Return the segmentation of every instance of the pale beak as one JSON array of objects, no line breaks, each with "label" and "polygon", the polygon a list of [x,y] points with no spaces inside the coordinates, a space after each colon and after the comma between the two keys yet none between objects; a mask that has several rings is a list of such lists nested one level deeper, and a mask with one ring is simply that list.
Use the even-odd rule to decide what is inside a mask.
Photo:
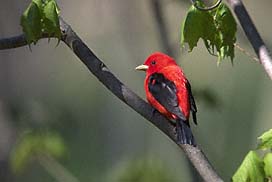
[{"label": "pale beak", "polygon": [[146,65],[140,65],[136,67],[135,70],[142,71],[146,71],[149,67]]}]

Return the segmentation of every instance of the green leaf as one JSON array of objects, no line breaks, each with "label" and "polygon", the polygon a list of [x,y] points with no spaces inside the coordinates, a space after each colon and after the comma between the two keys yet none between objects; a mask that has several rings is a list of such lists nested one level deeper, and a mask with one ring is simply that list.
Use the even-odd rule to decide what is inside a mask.
[{"label": "green leaf", "polygon": [[44,6],[44,31],[50,35],[53,35],[59,39],[60,39],[61,35],[61,33],[59,21],[59,15],[58,13],[59,11],[55,1],[51,0]]},{"label": "green leaf", "polygon": [[264,133],[259,137],[257,138],[260,139],[261,141],[258,146],[258,149],[272,149],[272,129],[270,129],[270,130]]},{"label": "green leaf", "polygon": [[[43,0],[32,0],[32,3],[34,3],[38,6],[39,10],[42,10],[45,3],[44,4]],[[42,12],[41,11],[41,13],[42,13]]]},{"label": "green leaf", "polygon": [[255,151],[250,151],[247,155],[238,169],[232,178],[232,181],[235,182],[264,182],[265,180],[265,176],[263,166],[264,168],[264,164],[263,162],[260,158]]},{"label": "green leaf", "polygon": [[217,55],[219,61],[229,56],[232,62],[233,61],[234,55],[234,44],[236,41],[236,37],[235,37],[237,29],[235,20],[231,12],[227,6],[222,3],[219,7],[212,11],[201,11],[197,9],[192,5],[192,6],[189,10],[181,28],[181,43],[183,47],[186,42],[189,46],[189,51],[192,51],[194,47],[196,47],[198,42],[200,38],[203,39],[205,45],[209,53],[213,55]]},{"label": "green leaf", "polygon": [[186,18],[182,25],[181,40],[181,44],[183,45],[186,43],[188,43],[191,52],[193,48],[197,46],[197,41],[201,38],[205,40],[212,40],[212,42],[214,38],[213,34],[215,33],[215,27],[213,23],[213,18],[211,14],[209,12],[197,10],[193,5],[189,10],[187,14]]},{"label": "green leaf", "polygon": [[272,179],[272,153],[267,153],[264,158],[264,169],[266,177]]},{"label": "green leaf", "polygon": [[236,37],[237,25],[233,16],[230,10],[225,4],[221,4],[216,11],[215,16],[215,21],[219,35],[218,39],[221,39],[217,41],[220,42],[220,48],[219,55],[219,59],[223,59],[226,57],[230,57],[233,62],[234,54],[234,45],[236,41]]},{"label": "green leaf", "polygon": [[33,149],[37,142],[32,136],[28,135],[26,135],[19,143],[18,142],[12,152],[11,159],[11,166],[14,172],[22,171],[30,159],[33,154]]},{"label": "green leaf", "polygon": [[26,37],[28,44],[34,42],[34,44],[36,44],[41,35],[41,26],[42,28],[41,21],[41,16],[39,8],[37,4],[35,3],[31,3],[27,9],[23,14],[21,18],[21,25],[26,36]]},{"label": "green leaf", "polygon": [[32,1],[29,6],[23,14],[21,18],[21,25],[23,29],[24,34],[25,33],[28,44],[32,43],[36,44],[38,40],[42,37],[43,33],[53,36],[59,39],[61,38],[61,33],[59,21],[59,9],[55,1],[56,0],[32,0]]},{"label": "green leaf", "polygon": [[43,143],[43,149],[46,154],[57,158],[62,157],[66,150],[66,147],[63,140],[62,139],[58,134],[54,133],[48,133],[44,135],[41,142]]},{"label": "green leaf", "polygon": [[36,156],[41,155],[48,155],[52,157],[58,158],[64,155],[66,148],[64,143],[62,139],[58,134],[54,133],[39,133],[31,131],[25,133],[17,143],[12,152],[11,159],[11,165],[14,172],[18,172],[22,171],[31,160],[35,159]]}]

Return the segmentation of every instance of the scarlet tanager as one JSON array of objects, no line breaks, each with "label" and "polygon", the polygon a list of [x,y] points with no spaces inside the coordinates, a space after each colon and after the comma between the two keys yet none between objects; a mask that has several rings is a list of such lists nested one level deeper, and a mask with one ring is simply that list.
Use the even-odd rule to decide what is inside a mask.
[{"label": "scarlet tanager", "polygon": [[147,99],[150,104],[157,110],[162,114],[172,121],[174,121],[176,127],[177,141],[180,144],[189,144],[195,146],[196,144],[192,133],[190,128],[189,121],[190,111],[192,112],[193,120],[196,125],[197,123],[196,114],[197,110],[193,95],[192,94],[191,87],[189,82],[185,76],[182,70],[176,63],[174,59],[160,52],[157,52],[150,55],[143,64],[134,69],[139,70],[146,71],[146,75],[144,83],[144,87],[146,94]]}]

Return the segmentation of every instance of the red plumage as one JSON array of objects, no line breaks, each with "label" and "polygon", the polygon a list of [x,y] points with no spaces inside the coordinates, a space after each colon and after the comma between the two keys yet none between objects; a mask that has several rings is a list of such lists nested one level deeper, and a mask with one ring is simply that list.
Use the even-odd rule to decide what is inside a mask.
[{"label": "red plumage", "polygon": [[[190,111],[194,112],[193,113],[193,119],[196,124],[196,108],[195,104],[194,99],[191,92],[191,87],[182,70],[176,63],[174,59],[162,53],[156,52],[149,56],[142,66],[135,68],[137,69],[146,71],[146,75],[144,83],[144,87],[146,94],[147,99],[149,103],[161,113],[171,120],[179,121],[181,129],[180,134],[183,136],[177,136],[180,143],[185,143],[195,145],[194,141],[193,136],[189,127],[189,121]],[[177,134],[179,135],[178,128],[177,129]]]}]

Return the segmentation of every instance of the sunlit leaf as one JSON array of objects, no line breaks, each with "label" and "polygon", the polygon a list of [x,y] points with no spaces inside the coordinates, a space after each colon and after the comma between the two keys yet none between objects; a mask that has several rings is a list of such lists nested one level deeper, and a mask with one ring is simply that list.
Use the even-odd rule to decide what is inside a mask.
[{"label": "sunlit leaf", "polygon": [[250,151],[247,155],[238,169],[232,178],[232,181],[235,182],[263,182],[265,181],[264,164],[262,160],[260,158],[255,151]]},{"label": "sunlit leaf", "polygon": [[272,149],[272,129],[270,129],[270,130],[264,133],[259,137],[257,138],[261,141],[258,146],[258,149]]},{"label": "sunlit leaf", "polygon": [[264,158],[264,169],[266,177],[272,179],[272,153],[267,153]]},{"label": "sunlit leaf", "polygon": [[63,139],[58,135],[55,133],[49,133],[45,135],[44,135],[42,139],[43,146],[45,153],[46,151],[47,156],[48,154],[52,156],[57,158],[63,156],[64,152],[65,154],[66,148]]},{"label": "sunlit leaf", "polygon": [[13,150],[11,157],[11,164],[13,171],[17,172],[23,170],[24,168],[27,164],[32,156],[33,156],[34,150],[33,150],[37,144],[37,140],[35,138],[28,134],[27,134],[18,142]]}]

